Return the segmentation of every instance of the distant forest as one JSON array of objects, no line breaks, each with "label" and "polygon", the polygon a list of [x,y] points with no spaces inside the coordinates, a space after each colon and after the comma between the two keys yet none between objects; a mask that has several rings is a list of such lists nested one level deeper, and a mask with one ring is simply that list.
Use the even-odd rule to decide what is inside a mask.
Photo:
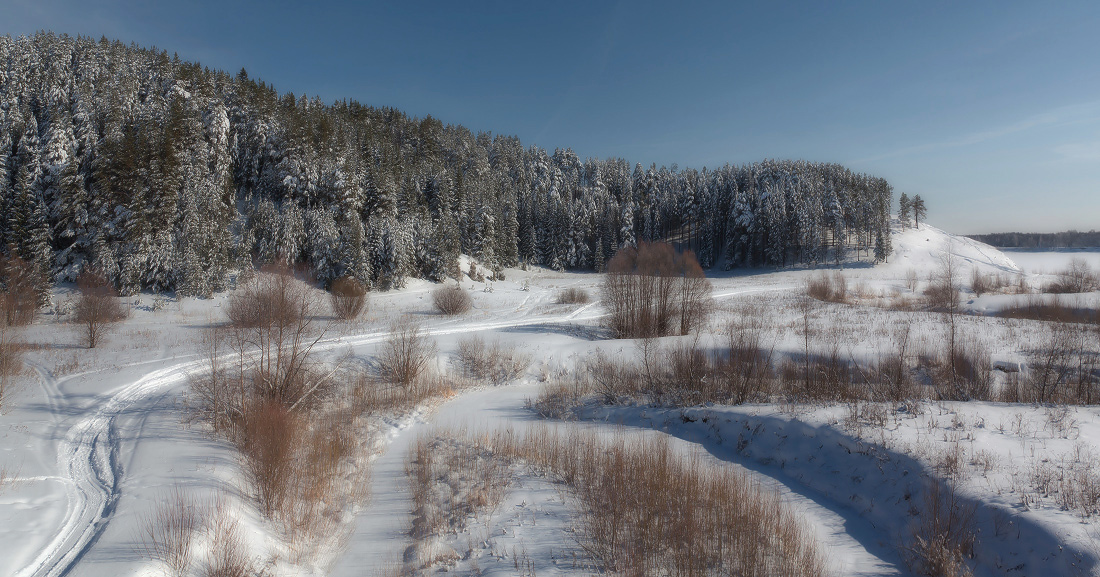
[{"label": "distant forest", "polygon": [[777,266],[833,262],[854,251],[856,258],[885,259],[890,253],[889,217],[892,189],[885,180],[821,162],[778,161],[705,169],[632,165],[621,158],[581,159],[572,151],[524,147],[517,137],[495,135],[344,100],[329,105],[304,95],[284,94],[246,74],[212,70],[157,50],[106,40],[41,33],[31,37],[0,37],[0,252],[26,260],[49,281],[71,281],[86,267],[103,271],[125,295],[145,289],[203,296],[228,287],[233,271],[281,260],[308,265],[322,284],[349,275],[378,290],[401,286],[407,276],[438,280],[457,275],[457,254],[468,253],[492,271],[528,263],[560,269],[602,269],[620,247],[642,240],[668,240],[695,251],[703,267]]},{"label": "distant forest", "polygon": [[996,247],[1005,248],[1093,248],[1100,247],[1100,231],[1092,230],[1085,232],[1072,230],[1058,233],[1023,233],[1015,232],[986,234],[982,235],[969,235],[974,239]]}]

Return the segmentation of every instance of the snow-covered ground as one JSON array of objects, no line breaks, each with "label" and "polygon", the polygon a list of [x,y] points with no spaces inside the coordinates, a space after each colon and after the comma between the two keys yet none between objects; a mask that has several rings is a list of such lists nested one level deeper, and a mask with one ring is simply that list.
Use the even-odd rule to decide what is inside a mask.
[{"label": "snow-covered ground", "polygon": [[1078,249],[1044,250],[1002,249],[1003,253],[1010,258],[1023,270],[1037,274],[1047,273],[1052,274],[1067,268],[1072,259],[1081,259],[1088,263],[1093,271],[1100,271],[1100,249]]},{"label": "snow-covered ground", "polygon": [[[155,308],[152,294],[127,299],[132,316],[113,329],[100,349],[83,349],[75,328],[51,311],[25,330],[27,372],[4,399],[0,422],[0,576],[156,575],[164,569],[140,554],[142,524],[173,491],[184,491],[200,500],[229,499],[257,563],[273,574],[360,575],[394,571],[410,544],[411,505],[405,468],[409,449],[422,435],[438,430],[527,429],[539,421],[525,405],[548,375],[566,371],[595,350],[635,358],[636,342],[606,339],[599,302],[580,305],[555,304],[559,290],[576,286],[598,296],[599,274],[506,270],[507,280],[491,283],[462,282],[475,303],[471,312],[455,317],[438,317],[431,308],[431,283],[412,281],[403,290],[371,294],[370,309],[361,323],[332,326],[321,346],[323,358],[376,356],[391,321],[406,314],[418,319],[439,348],[438,370],[450,371],[459,340],[473,333],[525,351],[533,360],[525,376],[503,386],[484,386],[386,423],[371,469],[369,500],[346,513],[348,533],[341,547],[307,563],[292,563],[278,535],[252,505],[234,449],[183,420],[187,375],[201,370],[201,330],[220,319],[227,298],[171,300]],[[1085,407],[1054,415],[1049,408],[1001,404],[924,402],[919,412],[883,406],[868,414],[847,406],[759,405],[678,410],[646,408],[592,409],[589,421],[556,424],[615,433],[622,422],[630,435],[671,435],[678,452],[700,455],[701,466],[740,468],[779,492],[813,530],[836,575],[908,574],[898,542],[912,531],[909,499],[919,499],[926,478],[955,478],[961,495],[978,506],[982,545],[977,558],[982,574],[1097,574],[1096,518],[1060,504],[1062,486],[1045,478],[1047,469],[1088,469],[1100,454],[1100,411]],[[443,540],[462,556],[455,570],[499,574],[570,573],[587,568],[574,539],[575,510],[549,480],[521,473],[498,508]],[[966,284],[972,266],[989,273],[1025,275],[1062,269],[1061,253],[1022,265],[994,248],[925,225],[897,232],[889,264],[848,263],[843,274],[871,300],[912,293],[907,277],[915,274],[921,284],[938,269],[944,251],[955,255]],[[815,270],[714,272],[712,280],[719,318],[747,298],[771,306],[776,352],[797,352],[799,347],[787,306]],[[916,327],[916,349],[936,347],[941,323],[937,314],[889,311],[868,305],[820,305],[818,319],[839,319],[850,328],[844,350],[862,358],[888,348],[893,326],[908,318]],[[1037,328],[1034,322],[966,316],[963,327],[984,339],[995,360],[1021,360],[1023,339]],[[1016,295],[968,296],[964,303],[977,312],[988,312]],[[702,339],[717,339],[725,320],[717,318]],[[949,457],[963,463],[948,472],[942,464]],[[56,299],[62,304],[72,296],[62,289]]]}]

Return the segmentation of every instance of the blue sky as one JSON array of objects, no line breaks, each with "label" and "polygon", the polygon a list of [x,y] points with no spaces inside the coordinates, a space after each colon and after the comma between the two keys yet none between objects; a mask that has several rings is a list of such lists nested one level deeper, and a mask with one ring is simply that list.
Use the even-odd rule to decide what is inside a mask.
[{"label": "blue sky", "polygon": [[1100,227],[1100,3],[928,2],[761,2],[757,3],[467,2],[163,2],[60,0],[5,0],[0,33],[19,35],[42,29],[150,44],[231,73],[243,68],[282,91],[389,106],[482,130],[513,135],[544,148],[571,147],[582,157],[621,156],[635,163],[702,167],[780,157],[830,161],[887,178],[899,193],[922,194],[929,206],[929,222],[955,232],[1046,231]]}]

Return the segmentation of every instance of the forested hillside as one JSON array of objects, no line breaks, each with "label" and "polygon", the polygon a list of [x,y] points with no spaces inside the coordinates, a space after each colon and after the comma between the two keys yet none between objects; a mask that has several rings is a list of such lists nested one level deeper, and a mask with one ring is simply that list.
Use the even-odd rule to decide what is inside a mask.
[{"label": "forested hillside", "polygon": [[84,266],[102,269],[125,294],[148,288],[201,296],[226,287],[232,270],[282,259],[310,264],[321,283],[349,274],[379,289],[400,286],[407,275],[439,280],[456,273],[456,255],[467,252],[493,270],[526,262],[557,268],[601,269],[619,247],[637,240],[668,239],[695,250],[705,268],[829,262],[852,248],[868,259],[888,256],[891,188],[886,181],[831,164],[781,160],[703,170],[634,165],[620,158],[582,160],[569,149],[548,152],[510,138],[348,101],[327,105],[314,98],[282,93],[241,71],[235,75],[179,60],[165,52],[111,41],[42,33],[30,38],[0,37],[0,230],[5,254],[21,256],[51,281],[71,281]]}]

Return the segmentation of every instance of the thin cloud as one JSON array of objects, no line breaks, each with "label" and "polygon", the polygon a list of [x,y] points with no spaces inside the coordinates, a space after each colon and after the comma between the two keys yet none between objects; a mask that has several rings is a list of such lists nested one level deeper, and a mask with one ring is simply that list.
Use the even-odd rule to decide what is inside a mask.
[{"label": "thin cloud", "polygon": [[1100,100],[1056,108],[1001,127],[967,134],[954,139],[911,146],[856,160],[855,164],[869,162],[933,150],[964,147],[1000,139],[1010,135],[1041,127],[1052,127],[1070,124],[1100,120]]}]

